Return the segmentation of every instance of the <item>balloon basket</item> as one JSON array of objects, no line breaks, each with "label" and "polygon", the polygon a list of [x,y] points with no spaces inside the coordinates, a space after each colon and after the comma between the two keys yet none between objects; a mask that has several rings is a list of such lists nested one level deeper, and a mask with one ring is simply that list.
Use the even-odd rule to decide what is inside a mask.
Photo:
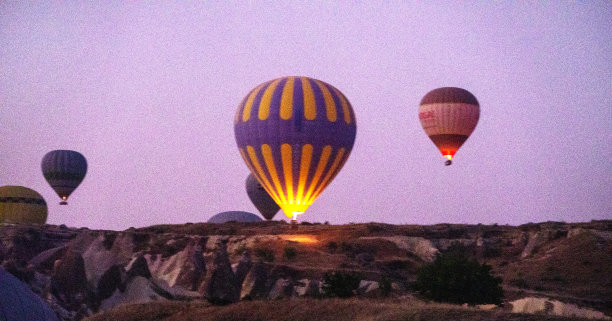
[{"label": "balloon basket", "polygon": [[291,230],[296,230],[298,229],[298,225],[297,220],[291,220]]},{"label": "balloon basket", "polygon": [[63,205],[67,205],[68,204],[67,201],[62,201],[58,204]]}]

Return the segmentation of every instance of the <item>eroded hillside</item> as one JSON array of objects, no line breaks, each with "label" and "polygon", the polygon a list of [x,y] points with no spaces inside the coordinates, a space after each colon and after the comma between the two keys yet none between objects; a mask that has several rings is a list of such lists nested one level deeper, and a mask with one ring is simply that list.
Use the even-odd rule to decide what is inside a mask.
[{"label": "eroded hillside", "polygon": [[492,266],[495,275],[502,277],[507,302],[506,309],[533,313],[533,304],[524,304],[517,300],[533,297],[542,299],[542,313],[567,310],[567,306],[558,309],[554,302],[592,309],[592,316],[598,316],[597,310],[609,315],[612,311],[612,221],[598,221],[587,223],[563,223],[551,222],[518,226],[453,225],[443,224],[430,226],[370,224],[331,225],[302,223],[296,231],[283,222],[166,225],[120,231],[98,231],[57,226],[25,226],[3,225],[0,231],[2,266],[30,285],[34,291],[49,301],[60,316],[67,320],[77,319],[127,303],[200,299],[205,298],[214,302],[235,302],[246,299],[261,300],[320,295],[323,273],[334,270],[351,271],[362,279],[357,295],[370,298],[388,296],[399,298],[410,296],[418,268],[434,259],[435,255],[455,243],[462,243],[473,257]]}]

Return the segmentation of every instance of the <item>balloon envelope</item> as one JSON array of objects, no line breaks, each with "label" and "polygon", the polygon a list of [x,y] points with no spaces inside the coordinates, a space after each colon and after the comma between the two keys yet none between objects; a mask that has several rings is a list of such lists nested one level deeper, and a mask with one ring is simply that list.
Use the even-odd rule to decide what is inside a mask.
[{"label": "balloon envelope", "polygon": [[247,176],[246,182],[246,190],[249,197],[253,203],[260,212],[267,220],[271,220],[280,209],[278,205],[274,200],[257,180],[252,173]]},{"label": "balloon envelope", "polygon": [[250,223],[263,221],[260,217],[255,214],[247,212],[239,211],[228,211],[226,212],[222,212],[217,214],[210,218],[207,222],[210,223],[216,223],[237,222],[243,222]]},{"label": "balloon envelope", "polygon": [[48,211],[46,202],[42,196],[34,190],[21,186],[2,186],[0,189],[0,223],[29,224],[45,224],[47,219]]},{"label": "balloon envelope", "polygon": [[419,118],[422,126],[425,132],[438,148],[442,154],[450,160],[468,138],[475,128],[478,122],[480,113],[479,103],[473,94],[464,89],[453,87],[443,87],[431,91],[424,96],[420,103],[419,110]]},{"label": "balloon envelope", "polygon": [[79,185],[85,177],[87,170],[87,162],[84,156],[76,151],[66,150],[55,150],[46,154],[43,158],[41,164],[42,171],[45,178],[63,201],[59,204],[67,204],[65,202],[70,195]]},{"label": "balloon envelope", "polygon": [[305,211],[336,176],[348,158],[354,143],[356,132],[356,119],[352,108],[347,98],[336,88],[322,81],[306,77],[283,77],[259,85],[246,96],[238,108],[234,124],[236,142],[242,157],[253,174],[278,205],[282,208],[286,215],[294,219]]},{"label": "balloon envelope", "polygon": [[45,301],[31,291],[28,285],[24,283],[4,269],[0,268],[0,320],[13,321],[54,321],[58,320],[57,316]]}]

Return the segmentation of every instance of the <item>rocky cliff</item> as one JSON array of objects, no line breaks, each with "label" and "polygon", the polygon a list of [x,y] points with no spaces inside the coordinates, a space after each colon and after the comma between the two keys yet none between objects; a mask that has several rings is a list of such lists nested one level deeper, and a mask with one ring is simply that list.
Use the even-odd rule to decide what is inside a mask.
[{"label": "rocky cliff", "polygon": [[245,300],[276,299],[304,296],[318,297],[322,290],[322,278],[325,272],[339,270],[354,273],[362,279],[357,294],[366,297],[410,295],[418,268],[434,259],[436,254],[455,243],[463,244],[472,256],[492,266],[495,274],[503,278],[508,307],[519,312],[534,309],[528,302],[535,300],[543,307],[541,312],[562,314],[571,307],[576,314],[603,318],[612,311],[612,221],[595,221],[588,223],[570,223],[550,222],[517,226],[452,225],[446,224],[427,226],[368,224],[331,225],[302,223],[295,231],[283,222],[166,225],[120,231],[109,231],[68,228],[64,226],[28,226],[0,225],[0,262],[5,269],[30,285],[33,291],[48,301],[63,320],[74,320],[127,303],[142,303],[156,301],[205,299],[216,304],[225,304]]}]

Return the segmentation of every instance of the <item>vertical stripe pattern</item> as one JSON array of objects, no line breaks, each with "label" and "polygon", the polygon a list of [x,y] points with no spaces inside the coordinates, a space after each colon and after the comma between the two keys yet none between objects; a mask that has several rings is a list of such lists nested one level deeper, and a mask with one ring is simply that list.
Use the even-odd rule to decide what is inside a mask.
[{"label": "vertical stripe pattern", "polygon": [[248,93],[238,108],[234,121],[235,137],[242,157],[256,179],[275,202],[281,207],[288,217],[292,217],[294,213],[301,214],[307,209],[331,182],[341,169],[351,152],[356,134],[356,122],[353,110],[348,100],[338,89],[322,81],[306,77],[282,77],[260,85]]},{"label": "vertical stripe pattern", "polygon": [[70,195],[80,184],[86,175],[87,169],[87,162],[84,156],[76,151],[66,150],[55,150],[46,154],[43,158],[41,164],[42,171],[45,178],[61,199],[66,200]]}]

